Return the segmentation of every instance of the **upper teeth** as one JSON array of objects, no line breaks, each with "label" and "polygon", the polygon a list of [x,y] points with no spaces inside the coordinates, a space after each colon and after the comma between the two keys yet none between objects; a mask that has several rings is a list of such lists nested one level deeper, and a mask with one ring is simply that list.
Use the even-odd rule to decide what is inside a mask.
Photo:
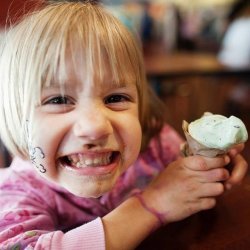
[{"label": "upper teeth", "polygon": [[90,157],[82,154],[76,154],[68,156],[68,160],[77,167],[80,168],[86,166],[94,166],[107,165],[111,162],[111,158],[112,152],[108,152],[110,153],[104,153]]}]

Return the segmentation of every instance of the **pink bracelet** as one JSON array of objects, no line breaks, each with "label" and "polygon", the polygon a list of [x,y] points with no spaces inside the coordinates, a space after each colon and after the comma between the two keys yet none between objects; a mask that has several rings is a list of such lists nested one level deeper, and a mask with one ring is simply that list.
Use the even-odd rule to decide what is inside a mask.
[{"label": "pink bracelet", "polygon": [[153,208],[148,206],[142,196],[142,192],[143,191],[139,192],[135,194],[134,193],[134,197],[136,197],[139,201],[144,209],[146,210],[152,214],[157,218],[159,223],[158,224],[159,228],[160,227],[165,225],[165,220],[166,220],[164,215]]}]

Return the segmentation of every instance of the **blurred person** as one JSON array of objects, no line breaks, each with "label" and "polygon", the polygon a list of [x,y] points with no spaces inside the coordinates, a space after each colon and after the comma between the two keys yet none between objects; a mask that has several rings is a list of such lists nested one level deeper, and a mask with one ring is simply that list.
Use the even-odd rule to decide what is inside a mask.
[{"label": "blurred person", "polygon": [[153,37],[153,24],[154,26],[152,15],[151,17],[149,8],[150,10],[151,3],[148,1],[146,1],[142,3],[143,7],[143,14],[141,20],[141,37],[143,44],[147,44],[147,43],[152,41]]},{"label": "blurred person", "polygon": [[[231,68],[235,69],[239,69],[250,68],[250,0],[240,0],[235,3],[232,7],[227,19],[228,23],[227,29],[224,36],[222,43],[221,48],[218,55],[218,59],[225,65]],[[250,81],[244,81],[242,82],[237,82],[237,84],[232,90],[229,94],[227,106],[229,113],[237,113],[241,116],[242,110],[248,110],[250,107],[249,99],[250,97]]]},{"label": "blurred person", "polygon": [[239,0],[233,7],[228,16],[228,27],[225,33],[222,43],[221,49],[219,53],[219,60],[224,64],[230,67],[235,68],[250,68],[250,0]]}]

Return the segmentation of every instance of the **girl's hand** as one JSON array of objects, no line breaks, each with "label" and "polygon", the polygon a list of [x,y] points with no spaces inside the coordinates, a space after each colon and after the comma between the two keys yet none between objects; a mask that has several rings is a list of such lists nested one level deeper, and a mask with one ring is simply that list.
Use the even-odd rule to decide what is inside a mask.
[{"label": "girl's hand", "polygon": [[240,184],[247,173],[248,169],[248,165],[246,161],[240,153],[244,148],[244,144],[239,144],[228,152],[228,154],[231,160],[230,165],[231,171],[229,179],[225,182],[225,188],[228,189],[232,189],[230,188],[234,185]]},{"label": "girl's hand", "polygon": [[214,158],[209,158],[198,156],[192,156],[179,159],[176,161],[171,163],[145,190],[142,195],[145,202],[148,206],[153,208],[166,218],[166,223],[181,220],[199,211],[209,209],[215,206],[216,202],[215,197],[222,194],[224,191],[224,186],[222,182],[229,180],[229,171],[223,167],[231,161],[228,155]]}]

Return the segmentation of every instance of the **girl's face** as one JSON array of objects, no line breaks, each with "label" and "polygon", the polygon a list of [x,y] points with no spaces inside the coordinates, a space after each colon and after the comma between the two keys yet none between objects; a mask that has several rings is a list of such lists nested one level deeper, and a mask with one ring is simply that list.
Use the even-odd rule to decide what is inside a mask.
[{"label": "girl's face", "polygon": [[75,195],[83,197],[98,197],[111,189],[118,178],[136,159],[139,153],[141,142],[141,128],[139,120],[138,107],[138,94],[134,81],[128,82],[124,82],[118,86],[111,79],[108,67],[105,71],[103,79],[99,81],[95,76],[93,81],[84,81],[82,77],[83,73],[82,68],[78,66],[78,71],[73,68],[71,63],[67,63],[67,78],[63,87],[56,81],[50,86],[43,89],[41,95],[41,105],[36,107],[34,118],[32,121],[30,145],[30,156],[33,163],[41,175],[50,180],[62,186]]}]

